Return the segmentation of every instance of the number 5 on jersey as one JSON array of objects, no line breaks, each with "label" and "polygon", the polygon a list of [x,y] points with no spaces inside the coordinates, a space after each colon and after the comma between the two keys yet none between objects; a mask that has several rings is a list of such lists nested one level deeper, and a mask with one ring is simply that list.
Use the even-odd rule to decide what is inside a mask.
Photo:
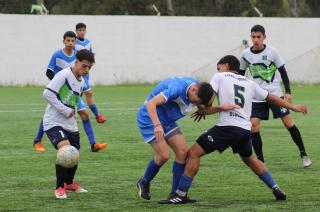
[{"label": "number 5 on jersey", "polygon": [[242,108],[244,107],[245,101],[243,94],[245,90],[245,88],[241,86],[234,84],[235,101],[236,102],[234,103]]}]

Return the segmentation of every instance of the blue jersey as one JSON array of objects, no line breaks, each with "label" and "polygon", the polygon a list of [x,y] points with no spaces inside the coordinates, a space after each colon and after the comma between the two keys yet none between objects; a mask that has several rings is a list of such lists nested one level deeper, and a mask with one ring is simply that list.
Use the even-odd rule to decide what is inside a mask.
[{"label": "blue jersey", "polygon": [[64,69],[72,66],[76,59],[76,51],[73,51],[73,55],[69,56],[64,53],[63,49],[60,49],[55,52],[51,58],[47,68],[53,71],[54,75],[60,71]]},{"label": "blue jersey", "polygon": [[197,81],[191,78],[176,77],[172,77],[165,80],[161,82],[154,88],[144,104],[140,109],[138,116],[138,120],[139,124],[147,125],[151,125],[153,124],[150,118],[146,108],[146,103],[155,96],[161,93],[166,100],[165,104],[157,106],[157,113],[161,123],[164,125],[168,125],[172,123],[185,116],[187,112],[191,112],[194,106],[189,100],[187,95],[189,87],[197,83]]},{"label": "blue jersey", "polygon": [[75,49],[78,51],[84,49],[86,49],[92,52],[92,45],[90,40],[86,39],[86,38],[82,41],[77,38],[76,40]]}]

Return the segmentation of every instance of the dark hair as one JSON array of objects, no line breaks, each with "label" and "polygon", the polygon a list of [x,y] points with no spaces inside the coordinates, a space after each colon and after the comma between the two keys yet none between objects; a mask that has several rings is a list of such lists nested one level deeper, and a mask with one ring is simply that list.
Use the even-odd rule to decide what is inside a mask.
[{"label": "dark hair", "polygon": [[217,64],[217,65],[224,64],[228,64],[229,66],[230,71],[235,71],[239,72],[240,64],[239,60],[235,56],[231,55],[227,55],[220,59],[220,60]]},{"label": "dark hair", "polygon": [[263,26],[259,25],[254,25],[251,29],[251,33],[254,32],[261,32],[264,36],[265,34],[265,30]]},{"label": "dark hair", "polygon": [[80,61],[86,60],[91,63],[93,63],[91,64],[95,63],[94,54],[90,51],[86,49],[81,49],[83,50],[78,51],[76,55],[76,58]]},{"label": "dark hair", "polygon": [[86,25],[83,23],[80,23],[76,24],[76,30],[77,30],[81,28],[86,28]]},{"label": "dark hair", "polygon": [[72,37],[76,39],[76,34],[72,31],[69,31],[65,32],[63,36],[63,40],[64,40],[68,37],[71,37],[72,39]]},{"label": "dark hair", "polygon": [[208,106],[208,104],[214,93],[212,86],[208,83],[206,82],[202,82],[198,84],[198,96],[201,100],[201,103],[206,106]]}]

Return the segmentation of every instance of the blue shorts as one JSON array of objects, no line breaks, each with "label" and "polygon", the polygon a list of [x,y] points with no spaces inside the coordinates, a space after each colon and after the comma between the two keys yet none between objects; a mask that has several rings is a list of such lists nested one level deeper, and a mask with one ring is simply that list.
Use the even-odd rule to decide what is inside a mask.
[{"label": "blue shorts", "polygon": [[81,96],[79,96],[78,102],[77,111],[86,110],[86,106]]},{"label": "blue shorts", "polygon": [[251,131],[239,127],[233,126],[215,126],[206,132],[201,135],[196,141],[204,151],[208,154],[216,150],[217,150],[221,153],[230,146],[234,152],[232,153],[237,153],[242,156],[247,157],[251,156],[252,154]]},{"label": "blue shorts", "polygon": [[83,77],[84,81],[84,85],[83,92],[87,92],[91,90],[91,87],[89,81],[89,74],[88,74],[84,76]]},{"label": "blue shorts", "polygon": [[57,149],[57,144],[62,141],[65,140],[69,140],[70,144],[79,150],[80,148],[80,137],[79,132],[70,132],[65,130],[61,127],[59,126],[57,126],[45,131],[47,135],[53,146]]},{"label": "blue shorts", "polygon": [[[140,132],[142,135],[145,142],[148,143],[153,140],[155,139],[154,130],[154,125],[152,124],[147,125],[139,123],[139,119],[138,121],[138,125]],[[162,125],[163,129],[164,129],[164,136],[165,138],[177,130],[179,130],[179,127],[176,122],[173,123],[165,125]]]},{"label": "blue shorts", "polygon": [[[291,113],[290,112],[288,109],[270,104],[266,102],[253,102],[252,105],[252,109],[251,118],[258,118],[262,120],[268,120],[269,118],[269,110],[271,109],[273,116],[274,119],[279,118],[281,118]],[[283,98],[282,96],[281,98]]]}]

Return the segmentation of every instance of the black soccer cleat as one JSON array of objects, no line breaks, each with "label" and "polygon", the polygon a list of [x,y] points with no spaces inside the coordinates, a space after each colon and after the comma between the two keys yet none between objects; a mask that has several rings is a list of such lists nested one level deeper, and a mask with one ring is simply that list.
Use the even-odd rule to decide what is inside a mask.
[{"label": "black soccer cleat", "polygon": [[144,184],[143,182],[142,184],[142,179],[139,179],[137,183],[137,186],[139,195],[142,199],[149,200],[151,199],[150,192],[150,183]]},{"label": "black soccer cleat", "polygon": [[272,187],[272,192],[274,195],[277,201],[278,200],[286,200],[286,194],[277,186],[273,188]]},{"label": "black soccer cleat", "polygon": [[196,201],[197,200],[191,199],[186,195],[185,197],[180,196],[176,193],[170,193],[168,198],[166,199],[164,199],[157,202],[160,204],[180,204],[195,203]]}]

